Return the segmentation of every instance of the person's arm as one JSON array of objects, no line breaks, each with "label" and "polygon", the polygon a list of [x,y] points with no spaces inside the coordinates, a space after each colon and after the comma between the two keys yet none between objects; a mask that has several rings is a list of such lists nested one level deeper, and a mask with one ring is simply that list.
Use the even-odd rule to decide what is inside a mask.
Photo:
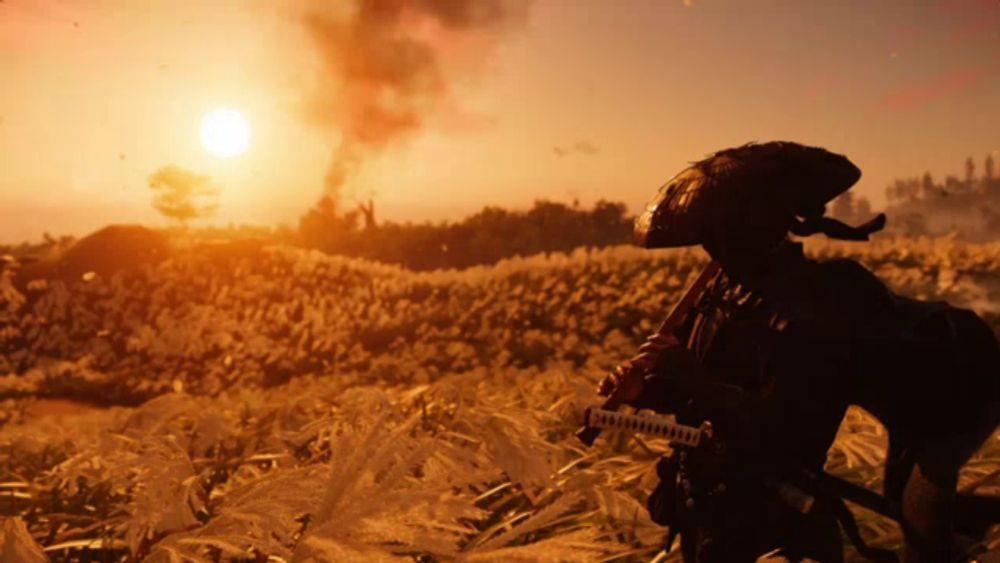
[{"label": "person's arm", "polygon": [[650,409],[661,413],[670,412],[671,406],[667,401],[677,400],[676,378],[683,374],[692,378],[697,367],[697,361],[685,346],[690,337],[697,315],[694,309],[689,309],[675,330],[666,338],[654,334],[639,348],[639,354],[656,358],[651,370],[634,371],[633,359],[625,362],[617,367],[599,383],[598,393],[603,396],[608,396],[616,389],[624,387],[624,404],[641,409]]}]

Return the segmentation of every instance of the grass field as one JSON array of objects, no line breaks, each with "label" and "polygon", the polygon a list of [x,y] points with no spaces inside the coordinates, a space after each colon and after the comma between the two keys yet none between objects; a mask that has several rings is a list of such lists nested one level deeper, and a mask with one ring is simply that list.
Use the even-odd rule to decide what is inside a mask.
[{"label": "grass field", "polygon": [[[193,561],[229,559],[302,561],[453,560],[674,560],[677,553],[659,554],[663,530],[648,520],[643,501],[655,482],[654,462],[669,446],[662,440],[613,433],[588,451],[572,437],[582,408],[595,402],[594,383],[612,366],[631,355],[706,260],[698,251],[653,252],[623,248],[509,260],[490,267],[423,273],[277,246],[229,254],[205,249],[185,251],[155,267],[65,283],[39,281],[20,292],[5,277],[0,287],[0,393],[4,406],[0,431],[0,502],[4,515],[4,546],[23,559]],[[968,245],[946,239],[884,240],[866,245],[819,243],[808,248],[815,257],[856,257],[902,294],[972,306],[1000,330],[1000,244]],[[828,470],[877,489],[886,439],[882,428],[862,411],[851,411],[829,456]],[[963,472],[961,488],[1000,495],[1000,436],[995,435]],[[871,513],[858,512],[864,534],[877,545],[898,546],[899,529]]]}]

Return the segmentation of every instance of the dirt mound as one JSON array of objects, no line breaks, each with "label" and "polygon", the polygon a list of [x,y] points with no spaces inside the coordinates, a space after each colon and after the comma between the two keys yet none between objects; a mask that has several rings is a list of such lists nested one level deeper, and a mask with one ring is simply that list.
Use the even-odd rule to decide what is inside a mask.
[{"label": "dirt mound", "polygon": [[170,256],[170,245],[167,235],[139,225],[112,225],[103,228],[79,240],[59,256],[51,259],[23,265],[15,278],[18,286],[26,286],[30,281],[38,279],[60,279],[66,281],[80,280],[86,275],[109,276],[120,270],[147,264],[155,264]]}]

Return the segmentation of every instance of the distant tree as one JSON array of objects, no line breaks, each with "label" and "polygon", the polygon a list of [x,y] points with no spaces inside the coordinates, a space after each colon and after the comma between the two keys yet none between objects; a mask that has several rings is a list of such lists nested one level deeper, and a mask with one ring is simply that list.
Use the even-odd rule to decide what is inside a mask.
[{"label": "distant tree", "polygon": [[856,197],[854,208],[854,217],[861,220],[868,220],[870,215],[872,214],[871,205],[867,197],[863,196]]},{"label": "distant tree", "polygon": [[[868,220],[871,213],[871,204],[867,197],[863,196],[856,196],[850,192],[845,192],[832,201],[831,215],[836,218],[844,221],[851,222],[862,220]],[[898,187],[901,185],[898,181],[892,186],[890,186],[889,191],[893,191],[893,186]]]},{"label": "distant tree", "polygon": [[984,182],[987,186],[991,185],[994,179],[994,168],[995,164],[993,159],[992,154],[986,156],[984,164]]},{"label": "distant tree", "polygon": [[174,165],[169,165],[159,169],[149,177],[148,183],[154,194],[152,205],[155,209],[168,218],[178,221],[184,227],[190,220],[211,215],[219,208],[214,199],[219,193],[218,188],[212,185],[208,176],[195,173]]},{"label": "distant tree", "polygon": [[957,177],[953,175],[948,175],[945,180],[944,191],[942,195],[947,195],[949,194],[961,192],[965,184]]},{"label": "distant tree", "polygon": [[356,250],[356,234],[358,230],[358,211],[351,211],[341,214],[333,197],[323,196],[305,215],[300,218],[299,225],[300,242],[306,246],[319,249],[331,253],[340,253],[355,254],[351,251]]},{"label": "distant tree", "polygon": [[987,205],[980,208],[980,213],[982,214],[984,226],[984,231],[989,238],[994,238],[998,235],[1000,235],[1000,212],[994,207]]},{"label": "distant tree", "polygon": [[920,186],[920,196],[924,199],[930,199],[933,195],[939,191],[935,185],[930,172],[925,172],[922,178]]},{"label": "distant tree", "polygon": [[374,201],[370,197],[367,201],[358,204],[358,211],[362,214],[364,221],[364,226],[366,230],[374,229],[376,227]]},{"label": "distant tree", "polygon": [[885,196],[887,204],[891,205],[895,202],[898,197],[898,187],[900,182],[897,178],[892,184],[888,185],[885,189]]},{"label": "distant tree", "polygon": [[965,162],[965,184],[967,189],[971,190],[974,184],[975,180],[975,164],[974,160],[970,155]]},{"label": "distant tree", "polygon": [[912,201],[916,199],[920,189],[920,179],[910,178],[908,179],[896,179],[886,189],[886,198],[888,203],[904,203],[908,201]]}]

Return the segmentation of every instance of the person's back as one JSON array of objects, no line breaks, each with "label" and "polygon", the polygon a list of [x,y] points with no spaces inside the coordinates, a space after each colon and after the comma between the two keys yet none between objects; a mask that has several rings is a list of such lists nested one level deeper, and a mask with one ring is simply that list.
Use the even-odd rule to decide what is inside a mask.
[{"label": "person's back", "polygon": [[944,560],[950,555],[954,498],[959,469],[997,426],[1000,391],[1000,347],[991,329],[974,312],[939,303],[918,302],[892,293],[876,276],[858,263],[848,260],[817,262],[802,257],[795,245],[787,245],[771,271],[758,279],[754,312],[719,325],[715,342],[700,362],[706,371],[750,392],[752,398],[737,409],[744,460],[763,459],[786,468],[798,463],[814,472],[820,471],[847,405],[858,405],[874,415],[886,427],[891,443],[886,466],[885,495],[903,514],[910,561]]},{"label": "person's back", "polygon": [[907,544],[907,561],[945,561],[952,556],[952,537],[955,530],[956,490],[960,468],[992,433],[1000,420],[1000,346],[991,328],[972,311],[953,307],[945,303],[928,303],[894,295],[891,312],[872,321],[873,328],[852,339],[852,363],[856,366],[850,400],[876,416],[888,431],[890,445],[886,460],[884,494],[902,514]]}]

